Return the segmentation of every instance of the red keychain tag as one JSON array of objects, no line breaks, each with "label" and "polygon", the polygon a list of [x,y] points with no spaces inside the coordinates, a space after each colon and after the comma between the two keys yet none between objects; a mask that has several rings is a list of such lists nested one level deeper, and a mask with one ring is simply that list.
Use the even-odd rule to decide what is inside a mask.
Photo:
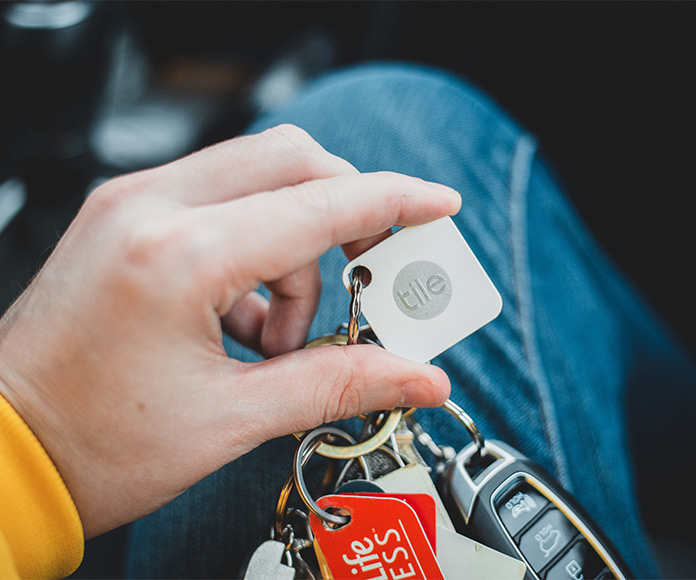
[{"label": "red keychain tag", "polygon": [[323,509],[340,508],[350,515],[350,522],[334,530],[313,514],[310,515],[310,524],[319,548],[318,552],[334,578],[354,578],[358,580],[400,580],[404,579],[445,580],[429,541],[413,508],[402,500],[376,493],[374,497],[340,494],[321,497],[316,503]]},{"label": "red keychain tag", "polygon": [[420,522],[434,552],[437,556],[436,521],[436,506],[434,498],[430,495],[426,493],[402,493],[380,492],[357,492],[349,494],[355,496],[378,497],[389,497],[405,501],[414,511]]}]

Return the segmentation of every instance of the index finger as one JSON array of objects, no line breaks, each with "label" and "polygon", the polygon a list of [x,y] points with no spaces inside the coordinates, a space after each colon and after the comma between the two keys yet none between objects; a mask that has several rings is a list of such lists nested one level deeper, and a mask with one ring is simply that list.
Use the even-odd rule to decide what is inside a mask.
[{"label": "index finger", "polygon": [[356,169],[348,162],[328,152],[305,131],[293,125],[281,125],[257,134],[241,136],[214,145],[152,171],[159,173],[167,181],[166,196],[188,205],[201,205],[221,202],[263,191],[273,190],[311,180],[357,173]]},{"label": "index finger", "polygon": [[[250,196],[210,208],[210,228],[218,228],[218,237],[224,240],[216,246],[222,271],[234,276],[240,275],[248,281],[265,281],[276,280],[300,269],[332,247],[378,236],[391,227],[423,224],[457,212],[462,204],[459,194],[449,187],[394,173],[383,172],[342,176],[308,182],[274,191]],[[237,250],[234,254],[223,250],[231,247]]]}]

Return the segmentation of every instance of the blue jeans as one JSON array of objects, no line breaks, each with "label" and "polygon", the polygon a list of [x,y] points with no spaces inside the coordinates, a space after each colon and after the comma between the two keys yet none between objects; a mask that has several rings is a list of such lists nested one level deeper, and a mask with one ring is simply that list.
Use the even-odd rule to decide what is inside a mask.
[{"label": "blue jeans", "polygon": [[[636,470],[642,466],[634,459],[632,441],[645,435],[645,429],[634,429],[627,402],[635,416],[654,411],[655,378],[669,376],[670,397],[696,407],[696,374],[661,327],[593,241],[560,190],[533,138],[475,88],[449,74],[403,65],[370,65],[331,74],[315,82],[293,104],[254,123],[251,133],[284,122],[302,126],[328,150],[348,160],[362,171],[392,170],[444,183],[462,192],[463,207],[454,220],[503,296],[503,311],[496,320],[432,361],[447,371],[453,386],[451,397],[471,415],[485,436],[510,443],[552,472],[598,522],[638,577],[654,576],[658,572],[641,520],[636,491]],[[244,559],[268,536],[279,489],[288,473],[297,442],[291,436],[269,442],[218,471],[157,512],[136,523],[132,528],[127,573],[133,577],[229,577],[238,574]],[[322,256],[323,295],[309,338],[333,332],[348,316],[348,295],[340,279],[346,260],[338,248]],[[438,443],[460,448],[469,442],[468,437],[443,410],[418,410],[420,421]],[[231,356],[256,361],[258,357],[231,341],[226,345]]]}]

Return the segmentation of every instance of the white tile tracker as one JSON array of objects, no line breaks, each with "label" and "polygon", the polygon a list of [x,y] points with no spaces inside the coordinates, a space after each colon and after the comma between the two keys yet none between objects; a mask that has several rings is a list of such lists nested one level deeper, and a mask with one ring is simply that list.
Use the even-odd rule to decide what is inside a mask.
[{"label": "white tile tracker", "polygon": [[502,308],[502,298],[452,220],[446,217],[423,225],[405,227],[350,262],[343,271],[343,280],[346,288],[350,290],[351,272],[359,265],[370,271],[371,279],[362,292],[362,313],[386,350],[418,362],[427,362],[497,317]]}]

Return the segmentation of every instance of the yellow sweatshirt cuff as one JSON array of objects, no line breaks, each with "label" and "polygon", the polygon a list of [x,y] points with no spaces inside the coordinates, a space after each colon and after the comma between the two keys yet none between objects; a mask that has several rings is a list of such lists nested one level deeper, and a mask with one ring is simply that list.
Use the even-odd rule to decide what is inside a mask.
[{"label": "yellow sweatshirt cuff", "polygon": [[7,546],[20,578],[57,578],[69,575],[78,567],[83,557],[84,543],[83,531],[77,510],[65,484],[55,466],[37,438],[14,409],[4,398],[0,397],[0,491],[0,571],[6,569]]}]

